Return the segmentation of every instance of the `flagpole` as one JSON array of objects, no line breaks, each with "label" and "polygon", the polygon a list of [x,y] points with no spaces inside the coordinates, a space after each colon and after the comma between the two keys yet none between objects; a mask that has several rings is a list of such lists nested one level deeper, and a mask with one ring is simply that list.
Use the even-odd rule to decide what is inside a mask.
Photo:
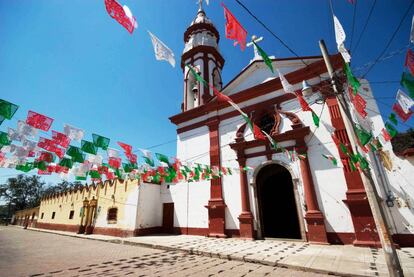
[{"label": "flagpole", "polygon": [[[390,228],[385,216],[385,212],[382,205],[378,192],[372,178],[371,171],[368,169],[367,171],[363,170],[365,178],[362,178],[368,199],[372,212],[384,254],[390,276],[404,276],[403,272],[390,232]],[[345,120],[345,127],[350,134],[351,147],[355,148],[354,131],[351,127],[352,123],[352,119],[349,107],[343,95],[343,90],[339,91],[338,92],[337,81],[329,56],[326,46],[323,40],[319,40],[319,44],[332,84],[333,89],[338,101],[341,105],[339,107],[342,112],[346,115],[347,120]]]}]

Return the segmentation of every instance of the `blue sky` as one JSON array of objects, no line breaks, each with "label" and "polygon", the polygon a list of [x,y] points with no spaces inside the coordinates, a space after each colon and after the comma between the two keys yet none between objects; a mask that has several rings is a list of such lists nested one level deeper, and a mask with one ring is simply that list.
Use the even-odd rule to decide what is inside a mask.
[{"label": "blue sky", "polygon": [[[107,14],[103,0],[18,0],[12,1],[0,0],[0,98],[18,104],[20,107],[13,120],[4,122],[0,127],[0,131],[15,126],[18,119],[25,119],[29,109],[54,118],[53,130],[63,131],[63,124],[67,123],[84,129],[90,141],[92,132],[111,138],[112,147],[119,140],[140,148],[164,144],[151,150],[174,156],[176,135],[175,126],[169,122],[168,117],[179,112],[182,99],[183,79],[180,65],[180,58],[183,48],[183,33],[196,14],[197,5],[195,0],[151,0],[124,0],[118,2],[129,6],[138,21],[138,29],[131,35]],[[294,50],[301,56],[319,55],[318,39],[324,39],[331,53],[337,52],[328,0],[295,0],[285,1],[263,0],[241,0],[248,7]],[[352,51],[352,67],[357,68],[375,59],[387,43],[409,5],[409,1],[403,0],[377,2],[368,26],[356,51]],[[223,10],[218,0],[210,0],[210,5],[205,7],[207,15],[215,24],[221,35],[220,48],[226,61],[223,71],[223,79],[225,84],[248,64],[253,54],[250,48],[243,52],[230,41],[225,38]],[[351,36],[353,41],[353,50],[361,32],[373,0],[359,0],[357,4],[354,33],[352,37],[353,5],[346,0],[333,0],[333,7],[347,34],[346,47],[350,47]],[[223,1],[251,35],[263,36],[262,48],[270,55],[278,57],[291,57],[291,53],[275,39],[233,0]],[[371,81],[398,81],[402,73],[405,51],[377,64],[366,77]],[[177,68],[172,68],[168,63],[155,60],[147,30],[151,31],[173,50],[176,56]],[[382,114],[388,116],[399,83],[372,83],[374,95],[388,105],[379,104]],[[409,14],[386,53],[408,46],[413,8]],[[13,170],[0,169],[0,183],[17,172]],[[414,127],[412,118],[407,124]],[[365,71],[355,71],[357,76]],[[402,131],[408,126],[401,126]]]}]

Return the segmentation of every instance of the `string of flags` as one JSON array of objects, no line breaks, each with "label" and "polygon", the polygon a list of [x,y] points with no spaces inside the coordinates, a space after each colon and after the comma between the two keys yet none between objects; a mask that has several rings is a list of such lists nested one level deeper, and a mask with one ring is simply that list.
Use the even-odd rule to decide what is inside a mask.
[{"label": "string of flags", "polygon": [[[170,158],[160,153],[155,153],[156,161],[151,152],[145,149],[136,149],[142,153],[144,164],[138,166],[138,157],[130,144],[116,142],[122,149],[126,160],[121,157],[119,150],[110,147],[110,139],[97,134],[92,134],[92,140],[87,140],[82,129],[65,124],[62,132],[52,130],[51,138],[39,137],[38,141],[33,141],[39,130],[49,132],[54,119],[30,110],[25,121],[18,120],[16,129],[8,128],[7,132],[0,131],[0,167],[14,168],[24,172],[35,170],[41,175],[59,174],[64,177],[72,173],[77,180],[86,180],[89,175],[92,180],[112,179],[117,178],[123,179],[130,178],[159,183],[164,181],[171,182],[208,180],[228,175],[237,170],[252,170],[248,167],[235,168],[204,165],[197,163],[188,163],[175,158]],[[409,96],[399,88],[393,110],[379,136],[374,138],[371,130],[365,130],[359,122],[352,122],[359,146],[363,152],[376,151],[382,148],[380,140],[388,141],[398,133],[395,127],[398,123],[397,116],[405,123],[412,115],[411,109],[414,104],[414,51],[408,49],[404,65],[406,69],[401,76],[401,86],[407,89]],[[346,34],[338,18],[334,15],[335,36],[338,50],[344,59],[344,71],[349,85],[348,96],[356,113],[364,120],[368,114],[366,110],[367,102],[359,92],[361,85],[359,81],[353,74],[349,65],[351,56],[345,47]],[[189,70],[198,82],[210,87],[219,102],[226,102],[241,114],[256,140],[268,141],[274,150],[284,152],[288,160],[306,159],[306,155],[298,153],[295,148],[291,151],[278,145],[271,135],[260,129],[239,106],[200,76],[192,66],[187,64]],[[136,18],[127,6],[122,6],[115,0],[103,0],[108,14],[131,34],[138,26]],[[226,38],[234,41],[234,47],[238,44],[243,52],[246,46],[247,31],[225,5],[221,3],[224,10]],[[335,136],[334,128],[330,127],[332,139],[344,155],[348,157],[351,168],[364,170],[370,167],[367,159],[357,151],[353,152]],[[295,94],[302,110],[310,112],[316,128],[320,127],[320,120],[299,91],[296,91],[281,72],[277,70],[284,92]],[[175,56],[172,50],[156,36],[148,30],[153,47],[156,60],[163,60],[175,67]],[[0,99],[0,124],[6,119],[10,120],[18,109],[17,105]],[[253,39],[254,46],[268,68],[274,74],[272,61],[264,50]],[[334,166],[338,165],[337,159],[332,155],[320,154],[326,159],[332,162]],[[414,18],[410,41],[414,43]],[[106,159],[100,152],[106,151]],[[80,146],[74,145],[75,140]]]}]

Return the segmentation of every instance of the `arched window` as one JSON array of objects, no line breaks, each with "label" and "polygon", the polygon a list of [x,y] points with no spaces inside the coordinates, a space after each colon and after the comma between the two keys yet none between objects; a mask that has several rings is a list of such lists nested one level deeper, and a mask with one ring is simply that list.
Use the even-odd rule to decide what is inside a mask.
[{"label": "arched window", "polygon": [[221,75],[218,69],[216,67],[213,71],[212,78],[213,76],[212,80],[213,78],[213,84],[215,88],[217,88],[220,92],[222,88],[222,82]]},{"label": "arched window", "polygon": [[117,208],[115,207],[111,208],[109,208],[107,214],[107,218],[108,224],[115,224],[117,221]]},{"label": "arched window", "polygon": [[262,116],[259,121],[258,124],[261,130],[265,131],[266,133],[270,134],[273,127],[275,123],[275,121],[274,117],[268,114],[266,114]]},{"label": "arched window", "polygon": [[[188,110],[198,106],[199,105],[200,85],[198,81],[196,79],[191,72],[188,72],[187,76],[186,93],[186,110]],[[194,67],[194,68],[198,74],[199,72],[198,68]]]}]

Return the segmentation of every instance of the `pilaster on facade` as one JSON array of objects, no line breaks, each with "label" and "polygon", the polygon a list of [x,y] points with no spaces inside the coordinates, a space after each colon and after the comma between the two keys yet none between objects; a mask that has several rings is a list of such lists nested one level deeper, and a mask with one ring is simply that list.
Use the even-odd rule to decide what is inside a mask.
[{"label": "pilaster on facade", "polygon": [[[357,246],[378,247],[380,243],[375,223],[363,183],[360,173],[356,170],[352,170],[350,163],[350,157],[344,154],[338,145],[338,150],[343,166],[343,171],[347,186],[346,197],[343,201],[348,206],[351,216],[354,228],[355,238],[353,244]],[[345,145],[349,153],[353,153],[352,149],[350,146],[350,139],[345,127],[345,123],[342,117],[338,101],[335,97],[328,97],[327,102],[331,119],[332,126],[335,128],[335,135],[341,143]]]}]

